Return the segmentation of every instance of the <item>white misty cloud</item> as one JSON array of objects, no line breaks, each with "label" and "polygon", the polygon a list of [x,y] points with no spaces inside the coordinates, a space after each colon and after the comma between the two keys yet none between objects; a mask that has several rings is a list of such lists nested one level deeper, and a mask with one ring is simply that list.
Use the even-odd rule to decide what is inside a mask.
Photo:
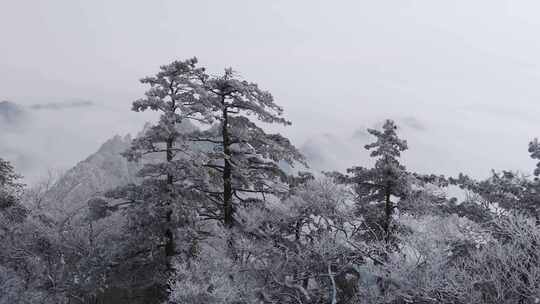
[{"label": "white misty cloud", "polygon": [[18,105],[12,102],[8,101],[0,101],[0,127],[5,130],[8,129],[8,130],[16,127],[23,123],[23,121],[26,117],[24,109]]},{"label": "white misty cloud", "polygon": [[96,105],[95,104],[95,103],[89,100],[70,100],[72,101],[54,102],[53,102],[38,104],[31,105],[30,108],[36,110],[60,110],[70,108],[88,107]]},{"label": "white misty cloud", "polygon": [[[62,164],[67,166],[85,157],[105,140],[116,133],[123,134],[142,125],[141,115],[129,113],[129,101],[142,96],[144,89],[136,80],[157,71],[160,64],[196,55],[213,73],[230,65],[251,81],[272,92],[294,126],[282,132],[300,145],[325,133],[333,134],[344,142],[326,147],[324,142],[315,145],[325,157],[340,163],[354,163],[363,158],[364,127],[372,127],[385,118],[394,118],[411,147],[403,156],[413,169],[453,174],[462,171],[485,176],[491,168],[519,169],[529,173],[535,162],[528,159],[527,142],[540,134],[538,127],[540,88],[539,84],[540,48],[535,35],[540,29],[537,13],[540,3],[531,1],[515,2],[511,7],[512,15],[506,2],[480,1],[400,1],[389,4],[384,1],[351,1],[340,6],[330,1],[315,4],[311,1],[270,1],[250,5],[245,1],[211,3],[215,9],[209,11],[207,1],[165,1],[158,4],[147,2],[129,2],[130,14],[125,14],[126,1],[87,1],[83,3],[61,0],[53,3],[35,1],[36,9],[28,10],[24,1],[13,1],[0,19],[0,98],[21,101],[33,100],[25,104],[47,104],[73,96],[98,101],[99,105],[50,111],[35,111],[24,136],[6,135],[4,128],[0,134],[4,154],[22,153],[42,156],[25,158],[25,163],[42,166]],[[178,10],[200,12],[177,18],[167,13]],[[152,37],[152,43],[144,43],[146,37]],[[214,35],[217,27],[223,35]],[[217,52],[215,45],[225,46]]]},{"label": "white misty cloud", "polygon": [[402,124],[403,126],[411,128],[417,131],[424,131],[428,128],[423,121],[413,116],[408,116],[398,119],[397,118],[397,123]]},{"label": "white misty cloud", "polygon": [[31,107],[18,106],[21,110],[21,114],[16,123],[12,121],[8,122],[0,120],[0,156],[13,162],[16,168],[25,178],[25,182],[32,183],[45,175],[48,170],[58,170],[62,171],[68,169],[95,151],[108,139],[116,135],[134,134],[142,129],[145,121],[153,118],[152,116],[138,113],[131,113],[129,101],[123,109],[94,104],[82,106],[63,106],[71,103],[67,102],[47,110],[36,110]]}]

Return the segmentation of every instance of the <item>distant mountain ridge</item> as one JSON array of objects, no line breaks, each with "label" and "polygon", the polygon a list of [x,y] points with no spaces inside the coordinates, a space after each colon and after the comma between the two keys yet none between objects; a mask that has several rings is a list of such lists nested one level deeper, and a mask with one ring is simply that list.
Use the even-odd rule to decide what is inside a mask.
[{"label": "distant mountain ridge", "polygon": [[[72,210],[85,206],[88,200],[93,197],[113,188],[131,183],[141,182],[136,173],[141,169],[144,161],[155,161],[159,156],[150,156],[140,163],[130,162],[121,155],[131,146],[133,139],[130,135],[122,136],[116,135],[102,144],[98,150],[64,173],[45,194],[48,201],[54,200],[68,210]],[[353,136],[348,140],[328,134],[324,134],[320,136],[308,139],[299,149],[306,157],[311,170],[315,173],[322,171],[335,170],[343,170],[350,165],[347,162],[351,155],[356,154],[362,150],[366,138],[357,138]],[[186,122],[179,126],[180,132],[190,132],[198,129],[196,125]],[[137,136],[138,138],[151,128],[151,124],[147,122]],[[287,173],[295,172],[288,165],[280,164]],[[340,153],[336,154],[332,153],[332,147],[341,146]],[[203,144],[197,143],[198,148],[209,149]]]},{"label": "distant mountain ridge", "polygon": [[129,135],[122,137],[117,135],[108,140],[94,153],[63,174],[46,193],[46,200],[54,200],[62,205],[68,210],[75,209],[84,205],[88,199],[97,194],[115,187],[137,182],[136,174],[141,167],[140,163],[130,162],[120,154],[126,151],[130,146],[133,139]]},{"label": "distant mountain ridge", "polygon": [[[94,153],[64,173],[45,194],[46,201],[54,201],[59,205],[64,206],[65,210],[74,210],[84,206],[89,199],[106,191],[116,187],[139,182],[140,178],[136,175],[142,167],[144,161],[152,161],[156,156],[150,157],[140,162],[130,162],[121,154],[131,147],[133,139],[130,135],[122,136],[116,135],[107,141]],[[198,128],[192,124],[186,122],[179,125],[179,132],[189,132]],[[150,129],[151,124],[147,123],[137,135],[137,137],[141,136]]]}]

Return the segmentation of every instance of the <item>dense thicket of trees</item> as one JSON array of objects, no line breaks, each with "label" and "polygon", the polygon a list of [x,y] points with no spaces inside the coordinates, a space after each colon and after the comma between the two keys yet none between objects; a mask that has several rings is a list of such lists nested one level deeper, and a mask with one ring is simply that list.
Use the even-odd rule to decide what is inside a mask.
[{"label": "dense thicket of trees", "polygon": [[[230,69],[217,76],[210,74],[194,58],[163,65],[156,74],[140,81],[149,87],[144,97],[133,102],[133,111],[157,111],[161,117],[134,140],[123,156],[141,165],[137,183],[112,188],[106,193],[97,193],[79,208],[66,208],[47,194],[54,180],[26,188],[9,162],[0,158],[0,303],[332,303],[540,303],[540,270],[538,245],[540,241],[540,164],[532,176],[512,171],[493,172],[486,180],[476,180],[462,173],[454,178],[408,171],[399,156],[408,149],[407,142],[398,136],[399,127],[391,120],[385,121],[381,129],[368,129],[374,140],[363,152],[375,159],[372,167],[355,166],[344,172],[309,172],[305,158],[285,136],[264,131],[267,124],[291,125],[270,93],[243,79]],[[536,139],[528,145],[532,159],[540,159],[540,145]],[[449,188],[462,194],[459,199],[447,195]]]}]

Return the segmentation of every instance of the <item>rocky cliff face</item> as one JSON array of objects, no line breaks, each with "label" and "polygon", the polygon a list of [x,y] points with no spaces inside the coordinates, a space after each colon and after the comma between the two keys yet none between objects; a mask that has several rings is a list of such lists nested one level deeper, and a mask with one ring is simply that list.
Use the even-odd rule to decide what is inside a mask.
[{"label": "rocky cliff face", "polygon": [[129,148],[132,140],[130,136],[121,137],[117,135],[107,141],[94,153],[61,176],[55,184],[46,192],[46,199],[50,201],[54,201],[58,204],[63,206],[68,210],[72,210],[85,205],[88,199],[95,195],[112,188],[130,183],[137,182],[136,172],[141,168],[140,164],[128,161],[120,154]]}]

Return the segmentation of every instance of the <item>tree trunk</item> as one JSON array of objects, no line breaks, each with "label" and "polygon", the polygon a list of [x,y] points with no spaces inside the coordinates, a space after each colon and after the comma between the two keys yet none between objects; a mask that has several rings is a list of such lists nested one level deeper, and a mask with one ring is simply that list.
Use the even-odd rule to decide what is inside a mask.
[{"label": "tree trunk", "polygon": [[[165,252],[167,267],[168,270],[172,270],[172,258],[175,254],[174,234],[171,227],[172,221],[172,202],[171,204],[173,189],[173,177],[171,173],[167,172],[167,189],[171,194],[171,198],[166,202],[167,206],[166,217],[166,225],[167,227],[165,233]],[[170,136],[166,142],[166,157],[167,163],[172,162],[173,158],[173,147],[174,137]]]},{"label": "tree trunk", "polygon": [[[232,186],[231,182],[232,170],[230,160],[231,155],[230,146],[230,140],[228,126],[228,108],[224,106],[222,114],[222,134],[223,148],[224,158],[223,181],[223,209],[224,223],[226,227],[231,228],[233,225],[233,219],[232,196]],[[223,106],[225,101],[223,96],[222,101]]]},{"label": "tree trunk", "polygon": [[[167,163],[168,163],[172,162],[173,158],[173,148],[174,138],[175,137],[171,136],[167,139],[166,144],[166,159]],[[166,175],[167,177],[167,184],[170,188],[173,184],[173,177],[171,173],[169,172],[168,171]]]},{"label": "tree trunk", "polygon": [[385,192],[385,215],[383,227],[384,229],[385,238],[385,242],[387,245],[390,241],[390,237],[391,231],[390,232],[391,226],[390,228],[392,218],[393,210],[393,205],[390,199],[390,192],[388,188],[387,188]]}]

